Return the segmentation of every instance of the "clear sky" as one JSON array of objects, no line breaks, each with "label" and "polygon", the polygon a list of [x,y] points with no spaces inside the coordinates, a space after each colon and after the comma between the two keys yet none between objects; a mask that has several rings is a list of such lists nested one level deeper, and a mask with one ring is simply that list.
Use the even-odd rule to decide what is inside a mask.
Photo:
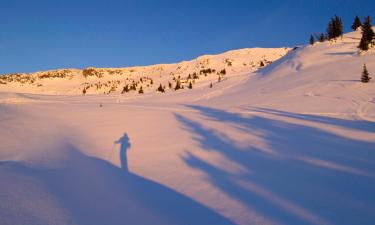
[{"label": "clear sky", "polygon": [[203,54],[214,54],[233,49],[249,47],[272,47],[291,46],[307,43],[310,33],[325,31],[329,18],[336,14],[342,17],[347,32],[355,15],[363,16],[368,15],[375,19],[375,0],[299,0],[289,1],[267,0],[235,0],[122,0],[0,0],[0,73],[27,72],[60,68],[82,68],[90,66],[101,67],[120,67],[161,63],[169,63],[192,59]]}]

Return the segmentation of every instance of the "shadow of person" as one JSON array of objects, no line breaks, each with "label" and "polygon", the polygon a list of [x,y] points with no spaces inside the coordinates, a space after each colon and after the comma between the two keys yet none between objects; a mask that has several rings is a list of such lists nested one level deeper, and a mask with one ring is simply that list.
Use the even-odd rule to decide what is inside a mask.
[{"label": "shadow of person", "polygon": [[115,144],[120,144],[120,149],[119,154],[121,165],[121,169],[126,172],[128,172],[127,152],[130,149],[131,145],[129,141],[129,138],[127,133],[124,133],[124,134],[119,140],[115,141]]},{"label": "shadow of person", "polygon": [[[157,225],[161,224],[180,225],[199,225],[203,224],[226,225],[235,225],[232,221],[195,200],[164,185],[130,172],[124,176],[124,170],[105,160],[84,154],[80,149],[66,141],[55,148],[62,156],[53,166],[31,164],[21,161],[0,161],[0,212],[1,224],[25,224],[26,220],[28,225],[51,224],[61,225],[68,224],[93,225],[111,224],[120,225],[128,224],[145,225]],[[129,140],[125,134],[120,142],[125,144],[123,149],[129,149]],[[39,210],[31,210],[26,202],[34,202],[34,207]]]}]

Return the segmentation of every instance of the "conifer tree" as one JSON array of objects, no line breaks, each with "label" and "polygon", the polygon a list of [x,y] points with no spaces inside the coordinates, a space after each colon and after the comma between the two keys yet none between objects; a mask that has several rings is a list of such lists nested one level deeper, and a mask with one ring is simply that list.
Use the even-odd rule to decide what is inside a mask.
[{"label": "conifer tree", "polygon": [[326,38],[324,34],[325,33],[321,33],[319,37],[319,42],[324,42]]},{"label": "conifer tree", "polygon": [[351,27],[355,32],[360,26],[361,28],[362,24],[359,17],[357,16],[356,16],[352,25]]},{"label": "conifer tree", "polygon": [[159,92],[164,93],[165,91],[165,90],[161,84],[160,84],[157,90]]},{"label": "conifer tree", "polygon": [[365,20],[361,28],[362,30],[362,35],[358,48],[364,51],[368,50],[369,48],[369,46],[372,42],[374,38],[375,34],[373,30],[372,29],[371,20],[370,16],[366,16],[368,17],[365,17]]},{"label": "conifer tree", "polygon": [[362,35],[362,37],[358,46],[359,49],[363,51],[367,51],[369,48],[369,44],[368,40],[366,40]]},{"label": "conifer tree", "polygon": [[334,23],[332,18],[331,18],[328,23],[326,32],[328,39],[329,39],[333,37]]},{"label": "conifer tree", "polygon": [[136,87],[138,85],[133,81],[132,85],[130,86],[129,91],[131,90],[136,91]]},{"label": "conifer tree", "polygon": [[334,39],[342,35],[343,33],[343,26],[341,18],[336,15],[329,21],[327,29],[328,40]]},{"label": "conifer tree", "polygon": [[339,37],[343,35],[343,23],[341,18],[337,16],[335,16],[335,26],[336,30],[335,30],[336,32],[335,33],[336,37]]},{"label": "conifer tree", "polygon": [[368,16],[365,18],[364,25],[363,23],[364,31],[362,31],[366,34],[367,38],[370,42],[374,39],[375,35],[374,30],[373,32],[371,22],[371,18],[372,17]]},{"label": "conifer tree", "polygon": [[126,84],[123,89],[122,92],[122,94],[129,92],[129,88],[128,84]]},{"label": "conifer tree", "polygon": [[367,83],[371,80],[371,76],[370,78],[368,71],[366,67],[366,63],[365,65],[364,63],[363,68],[361,79],[361,82],[366,83]]},{"label": "conifer tree", "polygon": [[139,90],[139,94],[143,94],[144,93],[142,85]]},{"label": "conifer tree", "polygon": [[343,33],[343,26],[341,18],[335,15],[334,22],[334,34],[335,38],[336,38],[342,35]]},{"label": "conifer tree", "polygon": [[182,88],[181,85],[181,84],[180,80],[177,80],[176,83],[175,90],[178,90]]},{"label": "conifer tree", "polygon": [[190,80],[188,87],[190,89],[194,88],[193,87],[192,82]]},{"label": "conifer tree", "polygon": [[212,81],[210,84],[210,88],[214,87],[213,86]]},{"label": "conifer tree", "polygon": [[315,42],[315,40],[312,34],[310,37],[309,43],[310,41],[310,45],[313,45]]}]

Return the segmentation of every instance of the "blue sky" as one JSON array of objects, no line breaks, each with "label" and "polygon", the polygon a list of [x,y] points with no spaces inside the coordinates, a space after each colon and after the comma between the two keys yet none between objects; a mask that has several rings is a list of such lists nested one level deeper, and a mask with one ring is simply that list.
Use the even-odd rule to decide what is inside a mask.
[{"label": "blue sky", "polygon": [[96,0],[87,1],[73,0],[0,0],[0,74],[16,72],[29,72],[60,68],[82,68],[90,66],[101,67],[118,67],[176,62],[191,59],[203,54],[214,54],[233,49],[248,47],[270,47],[291,46],[307,43],[310,33],[325,31],[329,18],[336,14],[343,18],[345,30],[348,31],[355,15],[370,15],[375,19],[375,5],[374,1],[323,0],[319,1],[297,0],[292,1],[208,0],[140,0],[136,1]]}]

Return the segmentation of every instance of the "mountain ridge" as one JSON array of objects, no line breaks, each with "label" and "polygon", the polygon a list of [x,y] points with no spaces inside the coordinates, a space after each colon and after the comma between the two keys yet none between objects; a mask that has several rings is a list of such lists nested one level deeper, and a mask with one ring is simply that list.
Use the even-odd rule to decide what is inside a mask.
[{"label": "mountain ridge", "polygon": [[[171,82],[175,86],[177,80],[186,80],[186,82],[201,83],[214,82],[221,76],[227,75],[227,77],[242,72],[252,72],[275,61],[286,54],[291,49],[286,47],[281,48],[247,48],[227,51],[223,53],[215,55],[203,55],[189,61],[182,61],[178,63],[147,65],[149,66],[139,66],[110,68],[112,67],[101,68],[89,67],[85,69],[59,69],[29,73],[25,73],[7,74],[0,77],[0,91],[7,92],[35,93],[42,94],[72,94],[74,95],[83,94],[85,88],[85,94],[106,94],[114,92],[121,92],[124,85],[132,85],[136,83],[136,91],[143,85],[144,92],[151,92],[156,90],[159,84],[166,86]],[[55,81],[62,81],[68,79],[70,84],[63,84],[64,88],[59,87]],[[209,78],[206,77],[209,75],[217,75]],[[226,74],[220,73],[223,69]],[[173,89],[170,85],[167,89]]]}]

